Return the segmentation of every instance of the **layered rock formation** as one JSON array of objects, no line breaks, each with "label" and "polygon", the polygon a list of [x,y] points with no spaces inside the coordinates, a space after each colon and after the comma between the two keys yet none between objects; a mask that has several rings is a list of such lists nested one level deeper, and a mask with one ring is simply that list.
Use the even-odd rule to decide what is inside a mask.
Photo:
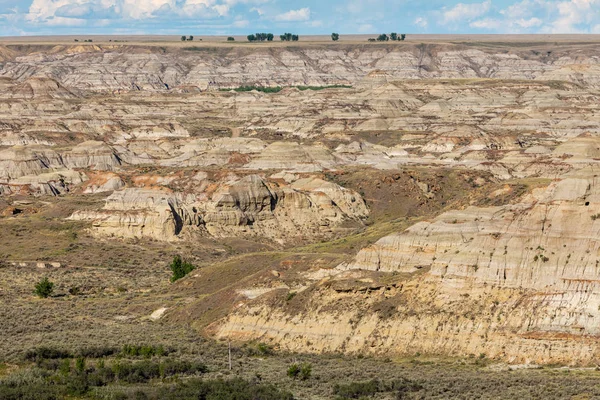
[{"label": "layered rock formation", "polygon": [[[395,353],[485,354],[513,361],[560,362],[592,362],[599,352],[600,287],[599,194],[597,178],[600,156],[600,74],[595,44],[529,44],[516,48],[500,45],[433,44],[405,45],[332,45],[267,48],[211,47],[77,46],[0,48],[0,190],[7,220],[21,218],[11,211],[22,196],[59,196],[66,206],[54,214],[83,226],[95,242],[136,238],[195,244],[233,239],[286,249],[289,254],[335,259],[337,267],[289,262],[284,270],[236,282],[231,315],[211,325],[208,331],[218,337],[270,340],[290,350]],[[441,179],[457,170],[468,179],[469,191],[444,197],[438,182],[418,180],[423,170]],[[402,189],[418,193],[406,208],[397,192],[380,194],[386,179],[395,182],[403,176],[412,183]],[[218,91],[249,84],[286,87],[277,93]],[[291,86],[347,84],[353,87],[303,90]],[[384,180],[369,183],[371,173],[387,172]],[[205,318],[186,309],[186,323]],[[168,304],[165,319],[181,305]],[[363,180],[343,179],[350,171]],[[298,245],[322,241],[310,247]]]},{"label": "layered rock formation", "polygon": [[[160,240],[172,240],[187,234],[207,234],[214,237],[248,237],[259,236],[283,243],[293,240],[308,241],[320,237],[330,237],[335,234],[339,225],[347,220],[359,222],[369,215],[364,201],[358,193],[320,179],[310,178],[298,179],[290,185],[265,180],[256,174],[241,178],[231,176],[223,182],[206,182],[203,174],[194,176],[193,184],[198,185],[186,194],[163,188],[132,188],[116,191],[107,198],[104,208],[99,211],[80,211],[69,217],[74,220],[90,220],[93,224],[92,233],[103,236],[132,238],[137,237],[149,237]],[[175,183],[171,180],[164,183]]]},{"label": "layered rock formation", "polygon": [[[460,78],[529,79],[570,81],[595,86],[599,85],[597,64],[598,60],[591,45],[585,46],[576,54],[571,43],[560,43],[550,47],[543,43],[533,44],[531,50],[507,47],[499,51],[497,46],[479,45],[477,49],[461,44],[407,44],[382,46],[372,45],[345,45],[341,44],[291,48],[264,49],[258,48],[197,46],[184,49],[110,45],[57,46],[46,50],[3,47],[4,64],[0,74],[21,80],[42,77],[56,79],[68,87],[101,91],[124,90],[157,90],[164,91],[180,87],[184,92],[194,87],[204,90],[213,87],[230,88],[248,84],[271,86],[341,84],[358,84],[367,75],[366,85],[378,84],[390,80]],[[27,87],[22,90],[28,95],[35,89]]]}]

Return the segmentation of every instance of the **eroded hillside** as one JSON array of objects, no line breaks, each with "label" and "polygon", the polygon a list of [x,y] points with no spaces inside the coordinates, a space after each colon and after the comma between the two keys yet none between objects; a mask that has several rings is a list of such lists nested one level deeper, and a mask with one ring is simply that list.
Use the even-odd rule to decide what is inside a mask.
[{"label": "eroded hillside", "polygon": [[[333,45],[251,48],[241,46],[184,48],[102,45],[62,46],[7,46],[0,48],[0,280],[1,317],[10,322],[0,340],[0,350],[15,356],[14,340],[24,349],[43,340],[58,342],[66,330],[72,343],[100,340],[119,343],[131,335],[152,338],[185,330],[222,339],[261,340],[293,351],[398,354],[428,353],[456,355],[481,354],[513,362],[592,363],[598,354],[600,219],[597,177],[600,166],[600,71],[597,44],[536,43],[520,46],[433,43],[420,45]],[[57,282],[61,299],[49,307],[31,296],[32,283],[45,274]],[[178,253],[200,266],[190,276],[170,285],[167,264]],[[33,320],[40,307],[45,307],[53,324],[24,330],[22,323]],[[225,90],[244,85],[283,86],[279,93]]]}]

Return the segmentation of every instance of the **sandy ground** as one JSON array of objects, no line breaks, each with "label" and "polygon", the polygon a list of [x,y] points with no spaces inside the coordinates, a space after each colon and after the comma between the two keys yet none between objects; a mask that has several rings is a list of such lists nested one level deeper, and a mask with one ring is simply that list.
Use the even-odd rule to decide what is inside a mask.
[{"label": "sandy ground", "polygon": [[[277,34],[274,42],[254,43],[248,43],[246,36],[234,35],[236,42],[227,42],[227,36],[194,36],[194,41],[181,42],[181,36],[166,35],[66,35],[64,36],[40,36],[0,37],[0,44],[70,44],[78,40],[80,44],[91,44],[83,41],[91,38],[92,44],[125,43],[131,46],[135,44],[169,46],[180,46],[225,45],[229,46],[236,45],[279,46],[294,45],[298,42],[280,42]],[[600,43],[600,35],[569,34],[559,35],[416,35],[408,34],[406,42],[440,43],[480,42],[485,43],[524,43],[528,44],[560,42],[587,43]],[[345,35],[341,34],[339,42],[345,43],[365,43],[370,38],[375,38],[378,34],[354,35]],[[300,44],[315,44],[332,43],[329,35],[300,36]],[[401,44],[401,42],[390,42],[384,44]]]}]

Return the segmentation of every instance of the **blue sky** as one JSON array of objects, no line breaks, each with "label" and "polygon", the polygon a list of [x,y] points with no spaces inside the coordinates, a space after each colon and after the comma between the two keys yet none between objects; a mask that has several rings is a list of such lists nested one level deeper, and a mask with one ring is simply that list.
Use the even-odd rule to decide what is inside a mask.
[{"label": "blue sky", "polygon": [[214,34],[246,34],[262,30],[278,34],[289,31],[300,34],[327,34],[335,31],[342,34],[390,32],[417,33],[600,33],[600,0],[481,0],[475,1],[403,0],[194,0],[0,0],[0,36],[47,34],[183,34],[203,35]]}]

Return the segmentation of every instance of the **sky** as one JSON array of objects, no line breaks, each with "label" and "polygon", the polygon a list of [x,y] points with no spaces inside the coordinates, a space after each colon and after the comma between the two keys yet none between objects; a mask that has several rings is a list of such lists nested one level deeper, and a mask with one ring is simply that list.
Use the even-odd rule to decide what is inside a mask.
[{"label": "sky", "polygon": [[302,35],[338,33],[342,34],[379,33],[427,33],[431,34],[456,33],[486,34],[491,33],[600,33],[600,0],[482,0],[476,1],[402,0],[148,0],[0,0],[0,36],[79,34],[156,34],[197,35],[244,35],[256,32],[271,32],[277,35],[288,31]]}]

